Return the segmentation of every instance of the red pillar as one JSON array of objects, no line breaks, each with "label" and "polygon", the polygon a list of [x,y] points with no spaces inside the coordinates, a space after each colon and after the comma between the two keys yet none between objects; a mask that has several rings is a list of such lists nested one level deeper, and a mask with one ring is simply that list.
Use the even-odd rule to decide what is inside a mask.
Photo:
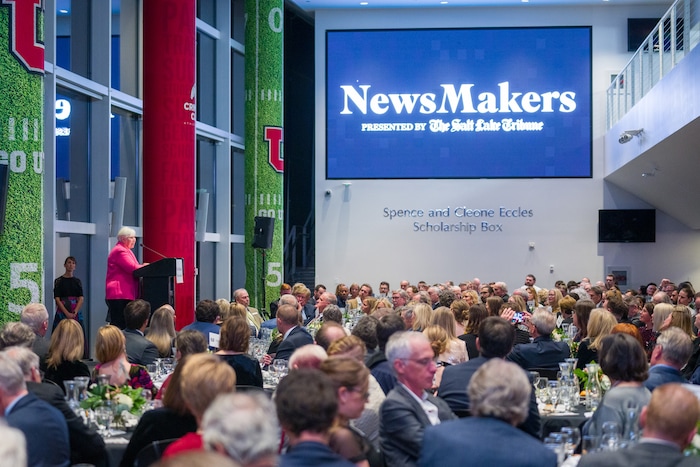
[{"label": "red pillar", "polygon": [[[177,330],[192,322],[194,317],[195,259],[195,120],[194,98],[195,90],[195,0],[148,0],[143,3],[144,56],[143,61],[144,103],[143,132],[143,241],[146,246],[169,257],[182,257],[184,261],[184,283],[176,285],[176,300]],[[150,263],[161,258],[145,249],[144,260]]]}]

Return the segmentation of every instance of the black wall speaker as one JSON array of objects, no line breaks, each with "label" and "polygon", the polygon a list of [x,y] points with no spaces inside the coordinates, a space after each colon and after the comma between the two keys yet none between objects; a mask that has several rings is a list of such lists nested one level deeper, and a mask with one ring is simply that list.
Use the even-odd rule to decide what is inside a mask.
[{"label": "black wall speaker", "polygon": [[256,216],[254,219],[254,235],[252,244],[253,248],[266,249],[271,249],[272,245],[274,229],[274,218]]}]

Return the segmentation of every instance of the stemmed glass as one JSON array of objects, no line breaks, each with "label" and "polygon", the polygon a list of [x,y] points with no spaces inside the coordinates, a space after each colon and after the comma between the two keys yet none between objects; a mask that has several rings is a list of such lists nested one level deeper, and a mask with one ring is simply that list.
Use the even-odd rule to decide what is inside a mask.
[{"label": "stemmed glass", "polygon": [[283,377],[287,375],[288,371],[288,361],[281,359],[275,359],[272,366],[273,370],[276,375],[276,379],[278,383]]},{"label": "stemmed glass", "polygon": [[565,446],[567,455],[569,457],[573,455],[578,445],[581,440],[581,434],[579,428],[575,427],[567,426],[569,427],[562,427],[560,431],[566,436],[566,442]]},{"label": "stemmed glass", "polygon": [[554,409],[556,410],[557,404],[559,400],[560,394],[560,385],[559,381],[549,381],[548,384],[549,396]]},{"label": "stemmed glass", "polygon": [[610,421],[603,423],[602,428],[601,444],[601,449],[609,451],[614,451],[618,449],[620,441],[620,428],[618,423]]},{"label": "stemmed glass", "polygon": [[536,394],[540,401],[541,402],[546,404],[548,401],[548,390],[547,392],[548,384],[548,378],[541,376],[535,385],[537,393]]},{"label": "stemmed glass", "polygon": [[536,390],[539,384],[540,376],[539,372],[535,371],[529,371],[529,375],[533,385]]},{"label": "stemmed glass", "polygon": [[95,420],[98,426],[99,430],[101,436],[106,437],[111,437],[111,425],[114,415],[111,407],[105,406],[101,406],[94,409],[95,416]]}]

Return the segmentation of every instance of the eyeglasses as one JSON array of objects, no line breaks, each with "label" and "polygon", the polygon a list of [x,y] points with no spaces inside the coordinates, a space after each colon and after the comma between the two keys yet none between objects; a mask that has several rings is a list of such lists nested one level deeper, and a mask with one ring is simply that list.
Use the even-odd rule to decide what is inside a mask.
[{"label": "eyeglasses", "polygon": [[437,360],[434,358],[413,359],[411,359],[413,358],[404,358],[403,361],[411,361],[416,363],[421,366],[426,366],[430,365],[430,363],[436,364]]},{"label": "eyeglasses", "polygon": [[366,392],[363,388],[351,388],[350,390],[351,392],[355,392],[361,395],[362,399],[366,401],[367,400],[369,400],[370,394],[367,390]]}]

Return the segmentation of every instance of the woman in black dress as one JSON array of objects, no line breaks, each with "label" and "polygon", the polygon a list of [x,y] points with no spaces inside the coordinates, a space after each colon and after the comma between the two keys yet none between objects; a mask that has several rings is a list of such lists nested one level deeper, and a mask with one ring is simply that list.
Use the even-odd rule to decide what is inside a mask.
[{"label": "woman in black dress", "polygon": [[235,370],[236,376],[236,384],[240,386],[255,386],[261,388],[263,387],[263,383],[261,367],[257,361],[246,354],[248,350],[251,332],[247,320],[243,318],[234,316],[229,318],[222,324],[220,332],[219,351],[215,354],[227,363]]},{"label": "woman in black dress", "polygon": [[[82,284],[80,280],[73,275],[77,265],[76,259],[70,255],[64,262],[65,273],[54,280],[54,296],[56,304],[56,311],[53,323],[53,330],[55,330],[59,323],[66,318],[77,320],[83,330],[83,336],[85,342],[85,328],[82,310],[84,300]],[[88,357],[87,345],[84,345],[83,356]]]}]

